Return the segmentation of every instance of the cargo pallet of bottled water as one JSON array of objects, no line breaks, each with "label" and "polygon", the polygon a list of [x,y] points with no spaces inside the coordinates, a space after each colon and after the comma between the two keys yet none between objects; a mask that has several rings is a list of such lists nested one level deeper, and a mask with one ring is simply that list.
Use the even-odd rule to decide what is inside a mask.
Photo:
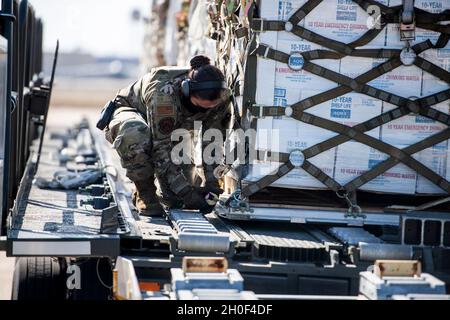
[{"label": "cargo pallet of bottled water", "polygon": [[[288,107],[308,98],[337,87],[337,83],[303,70],[296,70],[287,64],[259,56],[257,60],[255,105]],[[316,34],[347,44],[358,39],[367,32],[371,16],[360,5],[350,0],[324,0],[301,20],[299,25]],[[271,137],[279,137],[278,142],[259,134],[256,149],[286,153],[305,149],[336,136],[336,132],[295,120],[287,116],[263,117],[257,119],[257,131],[262,132],[277,132]],[[390,157],[386,154],[367,145],[351,140],[308,159],[314,165],[340,184],[344,185]],[[307,111],[311,114],[352,127],[397,107],[389,103],[367,95],[353,91],[317,105]],[[366,84],[411,100],[418,99],[449,89],[450,80],[444,81],[413,65],[404,64]],[[446,125],[423,116],[411,113],[373,129],[366,134],[399,149],[403,149],[447,129]],[[358,189],[366,191],[405,194],[438,194],[446,192],[403,163],[399,163]],[[324,49],[328,49],[283,30],[256,32],[257,43],[287,54]],[[313,63],[353,79],[388,60],[389,59],[346,56],[341,59],[317,59]],[[416,153],[413,158],[445,179],[450,181],[450,149],[448,140]],[[257,2],[259,15],[263,20],[286,21],[308,0],[262,0]],[[360,49],[404,49],[408,43],[401,40],[399,23],[388,23],[374,39]],[[300,168],[296,168],[270,185],[276,187],[306,189],[327,189],[324,184]],[[252,163],[244,182],[251,184],[276,171],[281,163],[261,160]],[[426,50],[418,55],[427,61],[450,72],[450,44],[442,48]],[[450,9],[450,0],[425,1],[415,0],[415,7],[431,13],[440,13]],[[414,40],[410,42],[411,46],[429,39],[434,45],[438,40],[441,33],[416,27]],[[431,107],[448,115],[450,101],[446,100]],[[378,0],[380,4],[391,7],[402,5],[402,0]],[[290,63],[296,63],[291,58]]]}]

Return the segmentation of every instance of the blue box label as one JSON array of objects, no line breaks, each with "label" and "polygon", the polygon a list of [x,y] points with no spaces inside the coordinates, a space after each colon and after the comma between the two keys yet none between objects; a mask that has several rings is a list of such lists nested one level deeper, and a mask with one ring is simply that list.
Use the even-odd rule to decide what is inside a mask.
[{"label": "blue box label", "polygon": [[286,97],[286,89],[276,88],[275,88],[274,92],[274,96],[277,97],[282,97],[282,98]]},{"label": "blue box label", "polygon": [[382,162],[384,161],[382,160],[370,159],[368,165],[369,169],[371,169],[376,166]]},{"label": "blue box label", "polygon": [[291,56],[289,59],[289,66],[294,67],[303,68],[304,64],[304,59],[303,57],[295,56]]},{"label": "blue box label", "polygon": [[434,120],[428,118],[423,116],[416,116],[416,118],[415,122],[418,123],[434,123]]},{"label": "blue box label", "polygon": [[287,99],[279,97],[275,97],[274,100],[274,105],[277,106],[287,107]]},{"label": "blue box label", "polygon": [[333,109],[331,109],[331,117],[333,118],[346,119],[350,119],[351,117],[351,110]]},{"label": "blue box label", "polygon": [[337,14],[336,19],[342,21],[355,21],[357,20],[357,16],[356,12],[341,11],[337,11]]}]

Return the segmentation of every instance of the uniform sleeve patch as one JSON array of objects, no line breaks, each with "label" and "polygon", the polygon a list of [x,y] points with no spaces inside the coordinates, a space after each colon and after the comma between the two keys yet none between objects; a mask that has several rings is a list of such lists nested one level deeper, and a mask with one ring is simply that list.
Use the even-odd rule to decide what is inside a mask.
[{"label": "uniform sleeve patch", "polygon": [[168,135],[172,133],[174,131],[175,127],[175,121],[173,118],[167,117],[169,118],[164,118],[159,121],[158,124],[158,131],[164,135]]},{"label": "uniform sleeve patch", "polygon": [[174,109],[172,105],[158,105],[157,108],[157,115],[160,116],[171,116],[175,114],[175,113]]}]

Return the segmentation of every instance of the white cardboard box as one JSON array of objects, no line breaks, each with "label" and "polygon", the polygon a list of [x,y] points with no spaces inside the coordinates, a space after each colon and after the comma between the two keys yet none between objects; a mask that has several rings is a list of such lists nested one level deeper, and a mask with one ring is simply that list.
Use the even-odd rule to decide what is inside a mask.
[{"label": "white cardboard box", "polygon": [[[407,98],[420,95],[422,83],[422,70],[415,66],[401,66],[371,81],[367,84],[378,89],[382,90]],[[378,59],[354,57],[346,57],[342,59],[341,66],[341,73],[351,78],[355,78],[367,72],[386,61],[385,59]]]},{"label": "white cardboard box", "polygon": [[[257,140],[257,150],[266,150],[265,148],[278,152],[289,153],[295,150],[303,150],[336,135],[335,133],[288,118],[278,119],[270,118],[258,119],[258,131],[263,132],[262,137],[267,132],[278,131],[272,136],[279,136],[279,141],[268,141],[264,136]],[[296,169],[272,185],[277,186],[300,188],[323,188],[324,185],[301,169]],[[281,163],[273,162],[255,161],[251,167],[249,175],[244,179],[248,181],[256,181],[269,174],[279,167]],[[330,150],[309,160],[332,177],[334,173],[335,149]]]},{"label": "white cardboard box", "polygon": [[[349,0],[331,0],[324,1],[315,8],[305,19],[305,28],[330,39],[345,43],[350,43],[358,39],[368,31],[368,24],[369,14],[353,1]],[[386,31],[384,30],[372,40],[369,46],[385,46]],[[383,4],[387,4],[387,0],[377,1]]]},{"label": "white cardboard box", "polygon": [[[299,8],[305,4],[309,0],[261,0],[260,15],[262,19],[271,20],[287,21]],[[275,34],[276,40],[280,39],[287,40],[298,40],[299,38],[293,34],[285,31],[279,32],[265,32],[260,35],[262,41],[264,42],[266,35]],[[299,23],[299,26],[304,26],[304,20]]]},{"label": "white cardboard box", "polygon": [[[258,79],[256,100],[258,104],[288,106],[309,97],[338,86],[337,84],[304,71],[294,72],[287,65],[266,59],[258,59]],[[368,16],[361,8],[349,0],[328,0],[323,2],[299,24],[312,31],[327,37],[346,43],[356,40],[367,31],[366,20]],[[315,157],[309,160],[339,182],[345,184],[388,158],[386,154],[354,141],[350,141]],[[363,122],[396,107],[364,95],[356,93],[350,93],[311,108],[306,112],[350,126]],[[450,88],[447,82],[442,81],[414,66],[402,66],[368,83],[374,87],[407,98],[427,96]],[[273,143],[259,141],[259,148],[273,151],[290,152],[297,149],[303,150],[332,137],[335,133],[284,117],[279,119],[269,118],[259,120],[258,127],[270,130],[279,130],[280,141],[278,147],[274,149]],[[447,127],[422,117],[409,115],[366,133],[371,136],[391,144],[401,149],[437,133]],[[405,165],[399,164],[361,188],[368,191],[409,194],[420,193],[441,193],[440,189]],[[324,48],[283,31],[261,33],[258,41],[285,53],[310,51]],[[326,68],[354,78],[388,60],[382,59],[347,57],[341,60],[317,60],[313,62]],[[414,157],[435,172],[450,179],[450,152],[447,141],[418,153]],[[306,0],[276,1],[262,0],[261,13],[263,18],[273,20],[287,20]],[[274,186],[293,188],[323,188],[323,185],[304,171],[296,169],[275,183]],[[370,48],[380,48],[385,47],[402,48],[406,45],[399,38],[398,26],[391,25],[366,47]],[[447,70],[450,70],[450,50],[446,49],[428,50],[420,56]],[[255,181],[277,169],[280,163],[259,162],[252,167],[247,180]],[[432,1],[416,0],[416,6],[428,11],[437,12],[450,8],[450,1]],[[437,33],[418,29],[417,33],[418,43],[431,36],[432,41],[437,40]],[[449,101],[434,107],[443,112],[448,113]],[[400,0],[389,0],[389,6],[398,5]],[[386,5],[388,1],[379,1]]]},{"label": "white cardboard box", "polygon": [[[437,145],[422,151],[414,155],[414,158],[438,174],[448,179],[449,172],[448,163],[448,145],[449,141],[447,140]],[[442,189],[437,186],[430,181],[419,174],[417,180],[416,193],[421,194],[435,194],[446,193]]]},{"label": "white cardboard box", "polygon": [[[352,92],[315,106],[307,110],[308,113],[340,123],[350,127],[357,125],[373,118],[380,114],[382,109],[382,103],[380,100],[361,94]],[[379,128],[377,128],[365,133],[378,138],[379,136]],[[308,97],[309,96],[317,94],[320,92],[307,92]]]},{"label": "white cardboard box", "polygon": [[[387,155],[375,149],[357,142],[352,141],[344,144],[339,147],[336,162],[336,173],[335,180],[344,185],[369,170],[381,162],[387,159]],[[390,193],[412,194],[415,192],[416,178],[416,174],[412,172],[404,164],[400,164],[361,187],[360,190]]]},{"label": "white cardboard box", "polygon": [[[396,147],[406,147],[423,140],[444,130],[446,126],[440,123],[418,115],[408,115],[382,126],[382,141],[390,144]],[[444,176],[446,172],[446,150],[442,153],[442,147],[446,147],[447,143],[438,147],[430,148],[415,154],[414,157],[426,166],[436,172]],[[417,193],[438,193],[442,192],[440,188],[436,187],[426,179],[418,175],[416,190]],[[449,106],[445,103],[432,107],[442,112],[448,114],[449,110]],[[384,112],[394,109],[395,106],[385,103],[384,106]],[[408,168],[409,173],[415,173],[412,169]],[[390,171],[395,172],[398,167],[395,167]]]},{"label": "white cardboard box", "polygon": [[[266,105],[279,105],[284,106],[296,103],[308,97],[305,92],[317,91],[317,87],[324,91],[330,89],[335,88],[337,84],[324,78],[315,75],[303,70],[299,71],[294,71],[285,64],[271,60],[262,58],[258,58],[258,64],[257,71],[258,79],[264,79],[264,81],[257,81],[256,103]],[[310,42],[303,40],[297,41],[280,40],[275,45],[271,45],[278,50],[289,54],[296,51],[302,52],[324,48]],[[313,62],[338,73],[340,64],[339,60],[324,59],[322,60]]]},{"label": "white cardboard box", "polygon": [[[441,123],[425,117],[411,114],[392,121],[382,126],[382,141],[395,146],[400,145],[411,145],[427,138],[447,128],[447,126]],[[444,102],[432,107],[434,109],[449,115],[449,104]],[[388,103],[383,103],[383,113],[394,109],[397,107]]]},{"label": "white cardboard box", "polygon": [[[443,49],[431,49],[426,51],[421,54],[421,57],[441,68],[445,70],[450,72],[450,47]],[[449,83],[439,79],[428,72],[424,72],[423,79],[423,95],[426,96],[449,89],[450,87]]]},{"label": "white cardboard box", "polygon": [[[450,2],[447,0],[415,0],[414,4],[416,8],[417,8],[433,13],[439,13],[448,9],[450,9]],[[389,24],[387,27],[387,35],[386,46],[389,48],[404,48],[406,45],[406,43],[400,40],[399,24]],[[429,39],[434,43],[436,42],[439,37],[439,33],[434,31],[416,28],[416,40],[411,42],[412,45],[423,42]],[[402,5],[402,0],[389,0],[389,6],[393,6]]]},{"label": "white cardboard box", "polygon": [[[372,168],[379,163],[387,159],[387,155],[377,150],[370,147],[354,141],[350,141],[339,146],[338,149],[335,168],[335,178],[337,182],[344,185]],[[405,165],[399,165],[361,187],[362,190],[382,192],[394,192],[399,189],[401,193],[414,193],[416,176],[413,171],[412,176]],[[367,96],[361,94],[358,96],[362,102],[354,105],[354,118],[359,119],[358,124],[373,118],[382,113],[382,102],[376,99],[366,101]],[[380,126],[366,134],[378,139],[380,138]],[[402,186],[401,180],[406,179],[412,182]]]},{"label": "white cardboard box", "polygon": [[[257,150],[269,150],[289,153],[295,150],[303,150],[337,135],[337,133],[287,118],[279,119],[265,118],[258,120],[258,130],[270,133],[273,129],[278,131],[277,135],[280,137],[279,148],[274,148],[270,144],[266,143],[266,139],[258,139]],[[326,119],[335,121],[349,126],[353,126],[372,118],[381,113],[382,103],[376,99],[355,93],[350,94],[334,99],[311,108],[308,112],[315,115]],[[323,187],[323,184],[318,181],[302,170],[294,170],[294,171],[278,181],[276,185],[281,185],[312,188],[317,187]],[[330,176],[334,177],[335,155],[337,148],[333,148],[323,153],[318,155],[310,160],[313,164],[319,167]],[[261,162],[257,162],[247,179],[251,181],[257,180],[276,169],[278,165]],[[378,138],[380,129],[376,128],[367,133]],[[312,95],[312,92],[308,92],[307,95]]]},{"label": "white cardboard box", "polygon": [[[326,0],[321,3],[298,24],[318,34],[337,41],[345,43],[349,43],[355,41],[368,31],[367,22],[370,15],[354,2],[350,0]],[[306,0],[262,0],[260,12],[262,18],[269,20],[277,20],[286,21],[303,5],[308,1]],[[371,45],[376,46],[384,46],[386,39],[386,31],[384,30],[372,41]],[[279,40],[294,40],[299,38],[291,33],[283,31],[278,33]],[[379,0],[378,3],[387,4],[388,0]]]}]

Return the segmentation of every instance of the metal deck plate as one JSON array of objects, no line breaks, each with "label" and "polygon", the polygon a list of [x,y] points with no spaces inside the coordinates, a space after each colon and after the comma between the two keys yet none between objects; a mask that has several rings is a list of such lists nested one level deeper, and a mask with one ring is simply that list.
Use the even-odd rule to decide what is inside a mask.
[{"label": "metal deck plate", "polygon": [[333,239],[324,233],[312,226],[303,227],[299,226],[293,230],[290,228],[284,228],[280,230],[274,230],[273,226],[259,227],[247,226],[249,227],[242,227],[250,237],[254,239],[254,253],[256,257],[275,261],[317,263],[328,263],[330,259],[327,243],[332,243]]},{"label": "metal deck plate", "polygon": [[119,253],[119,237],[114,235],[104,235],[100,234],[102,216],[101,211],[95,210],[90,207],[80,207],[80,200],[86,200],[88,196],[79,194],[76,190],[42,190],[33,183],[33,179],[38,177],[51,180],[55,172],[67,170],[57,159],[58,154],[62,146],[62,140],[52,140],[50,132],[45,137],[39,169],[34,177],[32,173],[34,166],[33,162],[29,161],[26,174],[23,178],[10,227],[8,234],[8,254],[12,256],[106,256],[113,256]]},{"label": "metal deck plate", "polygon": [[175,236],[174,232],[172,228],[167,221],[163,218],[157,218],[141,217],[137,224],[142,234],[142,240],[152,240],[165,242],[169,243],[171,237]]},{"label": "metal deck plate", "polygon": [[400,217],[398,213],[368,213],[364,212],[365,217],[348,217],[347,213],[338,211],[328,210],[322,210],[302,208],[281,208],[259,207],[252,207],[253,212],[244,212],[219,210],[218,214],[222,217],[230,220],[243,221],[267,221],[286,222],[300,224],[312,223],[323,224],[331,224],[353,226],[376,225],[394,226],[396,227],[400,225]]}]

